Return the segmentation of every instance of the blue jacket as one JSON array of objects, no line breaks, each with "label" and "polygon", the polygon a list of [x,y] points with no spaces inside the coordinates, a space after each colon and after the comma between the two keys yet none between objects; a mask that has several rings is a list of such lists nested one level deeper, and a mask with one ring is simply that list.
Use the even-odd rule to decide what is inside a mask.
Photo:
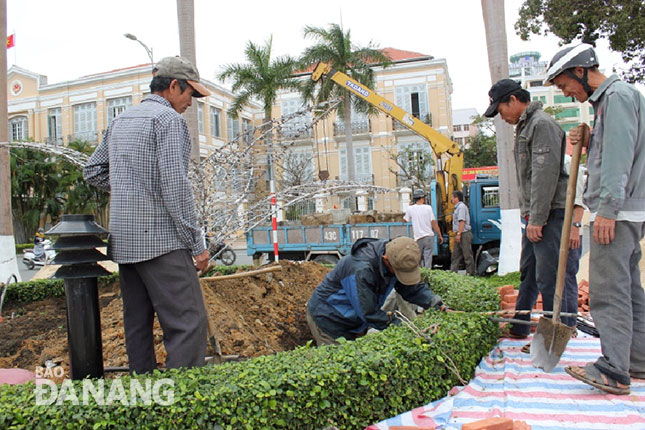
[{"label": "blue jacket", "polygon": [[386,313],[380,309],[393,288],[407,301],[425,308],[442,306],[441,298],[433,293],[424,282],[411,287],[401,284],[384,264],[382,258],[385,253],[386,240],[364,238],[355,242],[349,255],[343,257],[335,267],[316,288],[307,304],[308,311],[320,329],[334,338],[343,337],[347,339],[353,339],[361,335],[370,327],[382,330],[395,320],[390,321]]}]

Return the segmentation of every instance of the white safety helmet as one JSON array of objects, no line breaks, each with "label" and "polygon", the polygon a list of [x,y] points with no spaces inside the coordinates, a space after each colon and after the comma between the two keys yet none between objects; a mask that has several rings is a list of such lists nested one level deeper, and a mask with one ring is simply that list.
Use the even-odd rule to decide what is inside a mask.
[{"label": "white safety helmet", "polygon": [[[544,86],[548,86],[553,85],[553,80],[563,72],[580,83],[589,97],[593,92],[588,84],[587,73],[589,68],[598,67],[599,63],[593,46],[583,43],[578,45],[566,47],[557,52],[552,59],[547,70],[547,77]],[[584,75],[581,79],[570,70],[576,67],[581,67],[585,69]]]}]

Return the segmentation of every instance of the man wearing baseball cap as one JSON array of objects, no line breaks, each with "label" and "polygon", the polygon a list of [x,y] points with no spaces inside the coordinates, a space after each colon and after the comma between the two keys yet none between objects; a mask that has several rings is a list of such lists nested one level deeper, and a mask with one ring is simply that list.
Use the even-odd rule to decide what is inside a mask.
[{"label": "man wearing baseball cap", "polygon": [[[520,263],[521,280],[516,310],[531,310],[537,299],[538,293],[542,294],[544,311],[552,311],[555,289],[561,233],[563,223],[568,175],[564,168],[564,158],[566,146],[566,137],[564,131],[556,121],[542,110],[542,103],[538,101],[531,102],[529,92],[521,87],[515,80],[503,79],[494,84],[489,91],[490,105],[484,115],[491,118],[499,113],[502,119],[508,123],[516,126],[515,133],[514,153],[516,166],[516,174],[519,188],[518,193],[521,215],[525,228],[522,235],[522,247]],[[510,331],[510,337],[525,338],[529,335],[529,325],[514,325]],[[516,315],[515,318],[529,320],[530,315]],[[522,352],[529,352],[528,346]]]},{"label": "man wearing baseball cap", "polygon": [[182,114],[192,103],[192,97],[206,97],[210,92],[201,84],[197,69],[185,58],[168,56],[155,65],[150,86],[151,94],[140,103],[117,116],[109,125],[102,141],[84,168],[84,178],[88,183],[111,193],[108,256],[119,265],[120,285],[123,301],[124,327],[130,372],[149,373],[158,367],[154,351],[153,322],[156,313],[164,333],[164,342],[167,355],[165,368],[203,366],[206,349],[206,315],[196,270],[206,269],[209,258],[197,217],[191,185],[187,175],[191,146],[189,131]]},{"label": "man wearing baseball cap", "polygon": [[426,284],[421,282],[419,263],[421,255],[419,247],[413,239],[406,237],[399,237],[389,241],[367,238],[357,240],[352,247],[350,254],[342,258],[335,267],[316,288],[307,304],[307,319],[312,333],[318,345],[335,343],[335,339],[342,337],[352,340],[365,334],[369,328],[381,330],[398,321],[392,314],[381,310],[385,300],[392,290],[396,290],[406,301],[427,309],[431,307],[439,309],[443,306],[441,298],[433,293]]}]

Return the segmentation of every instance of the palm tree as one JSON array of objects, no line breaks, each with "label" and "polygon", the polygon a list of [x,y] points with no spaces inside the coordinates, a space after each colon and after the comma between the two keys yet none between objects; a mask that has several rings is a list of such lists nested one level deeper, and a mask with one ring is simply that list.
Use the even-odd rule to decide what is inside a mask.
[{"label": "palm tree", "polygon": [[[374,70],[369,66],[377,64],[387,68],[391,63],[390,59],[371,43],[367,47],[359,48],[352,44],[350,30],[345,31],[338,24],[330,24],[328,29],[318,27],[306,26],[304,30],[304,36],[313,39],[318,43],[304,50],[300,61],[304,69],[320,62],[325,62],[331,64],[333,68],[346,74],[371,89],[374,85]],[[338,98],[342,99],[339,109],[343,110],[343,119],[345,132],[348,180],[355,181],[355,170],[352,140],[351,115],[352,104],[357,112],[373,113],[377,111],[370,105],[334,83],[329,81],[324,81],[320,91],[314,95],[315,82],[310,81],[304,86],[303,93],[304,99],[319,102]],[[353,199],[351,201],[352,210],[354,206]]]},{"label": "palm tree", "polygon": [[[272,48],[272,35],[263,46],[259,46],[249,41],[245,50],[246,64],[232,64],[226,65],[218,76],[220,80],[233,79],[232,90],[236,95],[227,113],[236,119],[238,114],[249,101],[254,98],[259,99],[263,106],[264,114],[265,130],[271,130],[272,108],[277,99],[278,91],[282,89],[297,91],[302,90],[298,79],[291,77],[297,62],[290,57],[286,56],[271,60]],[[271,179],[273,179],[272,162],[272,142],[271,133],[265,133],[265,141],[268,151],[268,167]]]},{"label": "palm tree", "polygon": [[[194,20],[194,0],[177,0],[177,10],[180,48],[180,55],[192,62],[197,68],[196,55],[195,33]],[[191,159],[197,163],[200,158],[197,103],[193,103],[184,113],[184,117],[188,124],[191,140]]]}]

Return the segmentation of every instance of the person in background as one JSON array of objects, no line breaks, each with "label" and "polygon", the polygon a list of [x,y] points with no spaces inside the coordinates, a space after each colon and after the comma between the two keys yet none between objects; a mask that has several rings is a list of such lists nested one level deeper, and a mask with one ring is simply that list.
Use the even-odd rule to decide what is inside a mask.
[{"label": "person in background", "polygon": [[454,210],[452,220],[452,228],[455,233],[455,236],[451,258],[451,271],[457,272],[462,261],[464,261],[466,266],[466,270],[469,275],[475,276],[475,266],[472,248],[472,241],[473,237],[470,222],[470,216],[468,208],[463,201],[463,193],[460,191],[454,191],[451,198],[454,206]]},{"label": "person in background", "polygon": [[307,320],[312,334],[318,345],[333,344],[340,337],[351,340],[364,335],[370,329],[383,330],[393,323],[399,322],[392,312],[386,312],[382,308],[386,298],[394,290],[400,294],[404,300],[426,309],[430,308],[443,309],[443,303],[440,297],[432,293],[427,284],[422,282],[419,267],[420,251],[415,241],[407,237],[398,237],[389,241],[369,238],[360,239],[355,242],[349,254],[343,257],[334,268],[315,289],[307,304]]},{"label": "person in background", "polygon": [[422,266],[429,269],[432,269],[432,264],[435,236],[434,232],[436,232],[439,243],[443,244],[443,237],[431,206],[425,203],[425,193],[420,189],[413,192],[413,204],[406,208],[404,216],[404,220],[412,223],[414,239],[417,243],[421,251],[422,257]]},{"label": "person in background", "polygon": [[33,250],[35,258],[38,260],[44,260],[45,256],[44,243],[44,232],[43,228],[38,228],[38,229],[34,237],[34,246]]},{"label": "person in background", "polygon": [[[645,98],[637,88],[620,80],[616,75],[606,76],[598,70],[599,62],[593,47],[587,43],[562,48],[551,60],[547,73],[546,85],[555,85],[567,97],[573,97],[580,102],[589,101],[594,109],[594,121],[587,156],[588,176],[583,202],[589,208],[593,239],[590,243],[589,273],[590,305],[591,315],[600,337],[602,354],[596,361],[585,366],[567,366],[564,371],[578,380],[612,394],[625,395],[630,393],[631,378],[645,378],[645,292],[642,287],[639,265],[642,255],[640,242],[645,235]],[[583,134],[573,129],[569,136],[572,144],[584,143]]]}]

